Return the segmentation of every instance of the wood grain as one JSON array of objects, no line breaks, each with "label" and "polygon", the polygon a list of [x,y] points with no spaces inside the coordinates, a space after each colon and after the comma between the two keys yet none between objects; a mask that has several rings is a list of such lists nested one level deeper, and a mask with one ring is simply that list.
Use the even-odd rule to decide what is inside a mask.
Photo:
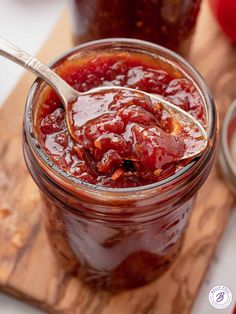
[{"label": "wood grain", "polygon": [[[158,280],[144,287],[114,295],[104,292],[95,292],[85,287],[75,278],[67,274],[59,267],[50,250],[40,217],[40,200],[37,188],[30,177],[24,164],[21,147],[21,129],[24,103],[33,78],[32,74],[27,73],[22,78],[0,111],[0,259],[0,289],[31,302],[52,313],[75,314],[183,314],[189,313],[200,286],[230,215],[234,200],[224,183],[218,175],[215,167],[206,183],[200,191],[195,209],[192,215],[183,248],[180,255],[169,271]],[[236,79],[236,50],[219,31],[205,2],[202,9],[190,59],[204,77],[212,90],[217,101],[221,119],[232,98],[236,97],[235,83]],[[71,46],[68,16],[65,11],[38,56],[43,62],[48,62]]]}]

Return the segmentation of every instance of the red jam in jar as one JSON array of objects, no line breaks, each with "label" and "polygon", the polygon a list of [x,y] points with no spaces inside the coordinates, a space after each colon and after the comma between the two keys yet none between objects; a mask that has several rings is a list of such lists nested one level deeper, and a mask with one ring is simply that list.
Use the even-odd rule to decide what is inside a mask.
[{"label": "red jam in jar", "polygon": [[[116,91],[97,93],[81,98],[70,111],[77,126],[74,132],[76,142],[69,136],[65,121],[65,113],[63,107],[55,93],[51,91],[41,98],[42,102],[39,106],[36,124],[40,144],[50,158],[61,168],[73,176],[93,184],[117,188],[141,186],[153,183],[164,179],[183,167],[183,162],[178,162],[184,154],[187,146],[194,144],[189,140],[190,135],[185,130],[176,136],[171,133],[178,125],[166,110],[158,103],[152,103],[148,97],[134,94],[130,91]],[[65,61],[58,69],[58,73],[78,91],[84,91],[100,85],[121,85],[138,89],[163,96],[172,102],[193,115],[205,124],[204,106],[199,94],[193,84],[174,68],[165,66],[153,58],[135,53],[106,53],[89,55],[76,61]],[[81,107],[86,109],[80,111]]]},{"label": "red jam in jar", "polygon": [[182,54],[187,55],[189,51],[191,41],[200,7],[201,0],[132,0],[114,0],[110,1],[104,0],[70,0],[70,6],[72,18],[72,26],[75,44],[97,39],[116,37],[134,38],[145,40],[162,45],[170,49],[177,51]]},{"label": "red jam in jar", "polygon": [[[76,122],[76,143],[70,136],[66,127],[64,110],[59,98],[51,89],[39,80],[33,86],[26,108],[24,124],[24,141],[23,146],[26,163],[31,174],[40,189],[43,202],[43,217],[51,245],[58,259],[68,271],[72,272],[94,287],[118,290],[140,286],[153,280],[169,268],[180,250],[191,210],[198,190],[207,177],[212,165],[215,149],[216,120],[214,103],[205,84],[195,70],[182,59],[161,47],[147,43],[129,40],[105,40],[83,45],[70,52],[54,64],[55,71],[78,91],[86,91],[94,87],[105,85],[115,85],[126,86],[160,95],[190,113],[205,126],[212,143],[200,158],[194,161],[188,160],[180,162],[187,145],[194,144],[188,141],[188,133],[181,132],[178,136],[171,134],[177,124],[161,106],[154,106],[145,96],[141,97],[121,91],[104,94],[99,93],[82,100],[78,107],[71,108],[71,112]],[[86,107],[87,111],[80,112],[81,105]]]}]

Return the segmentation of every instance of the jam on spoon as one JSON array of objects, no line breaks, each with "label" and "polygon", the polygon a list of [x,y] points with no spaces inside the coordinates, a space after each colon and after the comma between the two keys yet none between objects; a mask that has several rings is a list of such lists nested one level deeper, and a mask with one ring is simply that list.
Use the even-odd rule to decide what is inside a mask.
[{"label": "jam on spoon", "polygon": [[[83,98],[79,98],[77,102],[69,104],[69,109],[72,129],[75,139],[71,137],[66,126],[64,107],[56,93],[44,83],[35,107],[34,122],[37,139],[42,150],[54,164],[71,176],[91,184],[115,188],[123,188],[146,185],[160,181],[172,175],[191,162],[191,154],[199,150],[198,144],[202,143],[200,130],[192,127],[192,116],[196,118],[206,129],[207,121],[205,106],[194,84],[171,65],[167,67],[162,61],[146,56],[141,53],[107,52],[100,52],[77,56],[64,60],[53,69],[73,87],[80,92],[86,92],[92,89],[94,93]],[[177,112],[170,112],[171,104],[166,108],[158,101],[144,92],[157,94],[164,101],[169,101],[179,107],[189,114],[191,119],[188,125],[187,114],[183,117]],[[145,91],[140,94],[139,88]],[[122,88],[125,86],[133,89]],[[189,158],[185,159],[188,152]]]},{"label": "jam on spoon", "polygon": [[[65,110],[65,117],[67,128],[71,136],[76,142],[80,141],[77,134],[80,128],[87,124],[88,120],[93,119],[110,112],[114,111],[110,106],[116,107],[122,103],[128,101],[128,106],[141,101],[147,106],[151,106],[158,111],[158,115],[168,116],[168,120],[171,121],[172,129],[168,132],[177,135],[185,133],[185,141],[191,141],[191,145],[185,146],[191,149],[184,149],[184,143],[179,152],[175,152],[172,156],[174,161],[183,159],[196,157],[202,154],[207,146],[208,141],[206,133],[204,129],[198,121],[188,113],[157,95],[153,95],[146,92],[134,90],[130,88],[113,86],[107,87],[98,87],[83,93],[76,90],[72,87],[54,72],[35,58],[31,56],[19,48],[8,42],[0,38],[0,54],[26,68],[47,82],[57,93],[60,97]],[[157,142],[157,138],[161,139],[163,143],[169,139],[172,151],[175,147],[174,143],[180,141],[169,134],[164,132],[161,128],[144,131],[133,127],[132,132],[140,134],[148,132],[152,132],[152,136]],[[88,104],[85,106],[81,105],[84,103]],[[156,143],[158,147],[162,147]],[[146,153],[141,150],[144,155]]]}]

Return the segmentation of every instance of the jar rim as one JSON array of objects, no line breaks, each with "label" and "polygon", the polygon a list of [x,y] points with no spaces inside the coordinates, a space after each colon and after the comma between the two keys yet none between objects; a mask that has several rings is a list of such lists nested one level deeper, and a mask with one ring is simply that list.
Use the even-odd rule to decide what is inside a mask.
[{"label": "jar rim", "polygon": [[[41,85],[43,81],[38,77],[34,82],[30,89],[26,103],[24,118],[24,129],[27,141],[34,156],[40,164],[44,166],[47,173],[51,178],[55,179],[58,184],[66,185],[69,189],[73,187],[73,190],[82,189],[93,193],[100,192],[105,192],[111,196],[121,194],[132,194],[136,197],[138,193],[148,191],[153,191],[157,189],[164,189],[178,181],[189,171],[193,171],[203,166],[211,156],[211,147],[209,146],[205,151],[202,156],[194,160],[174,174],[158,182],[142,186],[125,188],[113,188],[96,185],[87,182],[68,174],[51,161],[39,146],[34,130],[33,125],[32,109],[34,101],[34,96]],[[176,53],[159,45],[145,41],[136,39],[118,38],[107,38],[88,42],[69,49],[49,64],[50,67],[56,67],[64,59],[75,55],[81,52],[85,49],[93,50],[98,48],[100,49],[106,47],[110,49],[132,48],[149,54],[152,49],[152,54],[166,62],[170,62],[180,69],[192,82],[197,89],[206,107],[208,126],[207,133],[210,140],[214,143],[216,138],[217,120],[217,116],[215,103],[208,87],[204,80],[197,70],[182,57]],[[189,76],[193,76],[194,80]]]}]

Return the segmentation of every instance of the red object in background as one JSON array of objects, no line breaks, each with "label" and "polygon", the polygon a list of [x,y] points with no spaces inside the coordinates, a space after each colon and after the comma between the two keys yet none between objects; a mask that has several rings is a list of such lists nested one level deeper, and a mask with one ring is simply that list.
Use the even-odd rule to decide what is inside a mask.
[{"label": "red object in background", "polygon": [[236,314],[236,304],[235,306],[232,314]]},{"label": "red object in background", "polygon": [[221,28],[228,38],[229,37],[235,44],[236,42],[236,1],[234,0],[209,0],[210,5],[215,16]]}]

